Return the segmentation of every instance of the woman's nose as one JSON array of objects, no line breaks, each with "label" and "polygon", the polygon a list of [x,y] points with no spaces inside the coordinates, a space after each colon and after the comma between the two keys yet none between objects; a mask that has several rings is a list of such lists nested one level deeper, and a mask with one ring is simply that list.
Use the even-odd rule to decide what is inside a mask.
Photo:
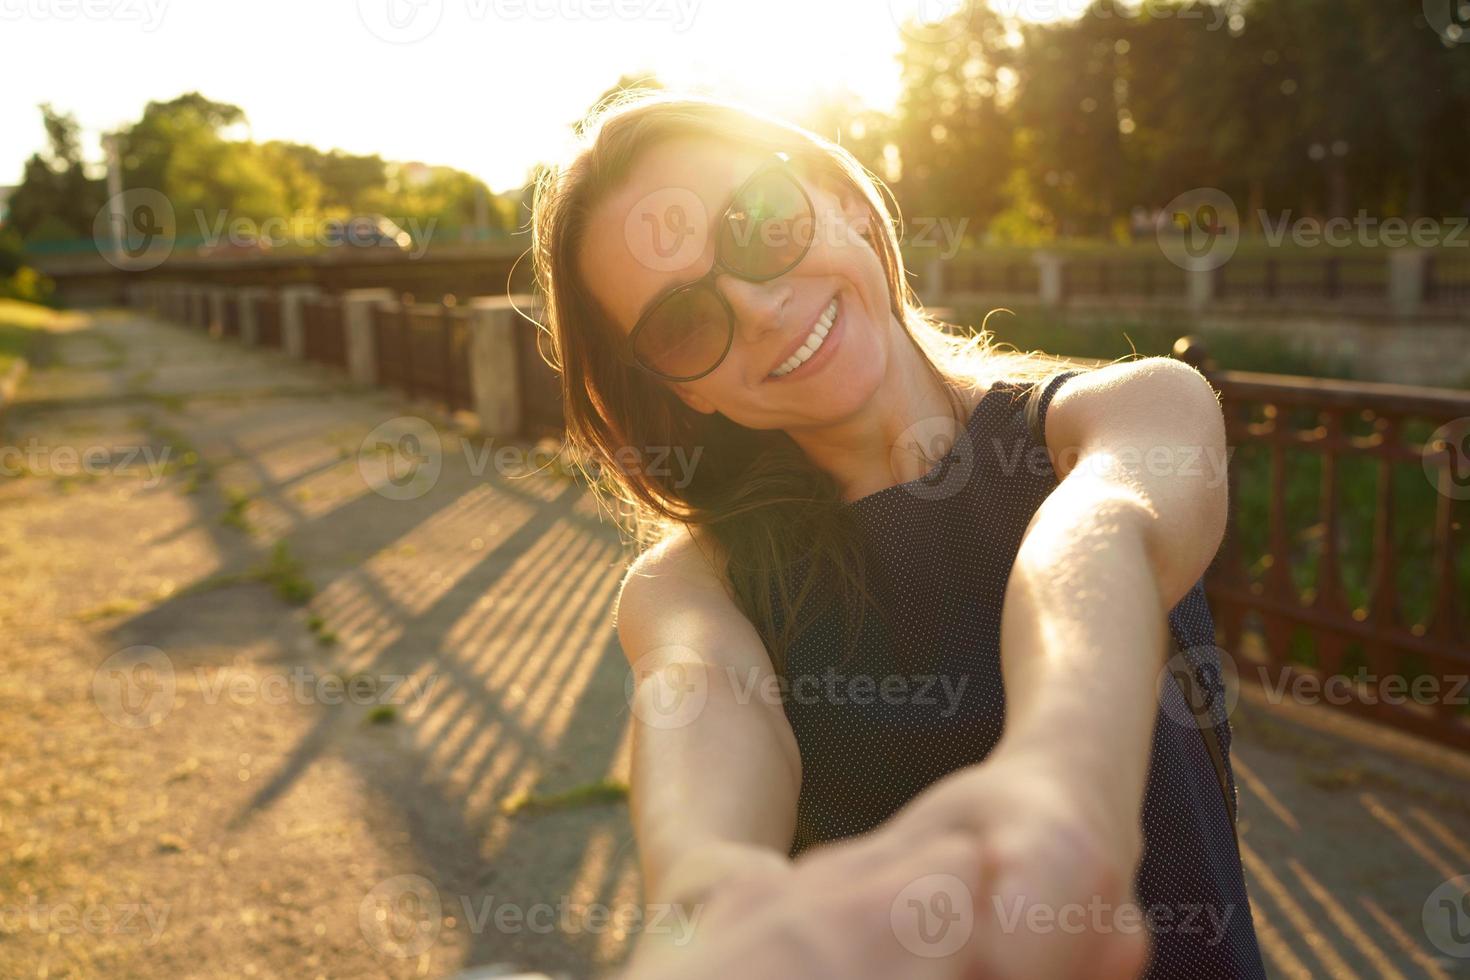
[{"label": "woman's nose", "polygon": [[792,296],[792,287],[779,279],[766,282],[751,282],[729,274],[718,276],[717,287],[730,305],[736,317],[736,329],[743,340],[755,340],[774,330],[779,330],[785,310]]}]

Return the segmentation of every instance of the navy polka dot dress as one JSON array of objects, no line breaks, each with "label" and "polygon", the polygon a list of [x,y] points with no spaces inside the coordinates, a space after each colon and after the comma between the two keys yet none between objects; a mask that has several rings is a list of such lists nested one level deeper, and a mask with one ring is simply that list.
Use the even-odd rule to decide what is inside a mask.
[{"label": "navy polka dot dress", "polygon": [[[1075,371],[1057,374],[1040,386],[999,381],[983,396],[951,451],[922,478],[846,503],[864,548],[869,588],[885,615],[886,626],[869,616],[853,649],[845,649],[835,602],[791,644],[787,657],[785,710],[799,746],[803,771],[791,857],[816,844],[871,831],[938,778],[984,759],[1001,736],[1005,717],[1000,651],[1001,613],[1007,580],[1030,518],[1058,482],[1044,447],[1045,411],[1054,393]],[[1230,731],[1222,698],[1210,699],[1208,719],[1197,722],[1177,684],[1164,684],[1161,691],[1142,815],[1144,849],[1135,885],[1152,943],[1146,978],[1219,978],[1264,977],[1232,822],[1215,764],[1199,727],[1213,723],[1233,804],[1235,786],[1229,762]],[[1214,626],[1199,584],[1168,615],[1177,656],[1201,677],[1219,676]]]}]

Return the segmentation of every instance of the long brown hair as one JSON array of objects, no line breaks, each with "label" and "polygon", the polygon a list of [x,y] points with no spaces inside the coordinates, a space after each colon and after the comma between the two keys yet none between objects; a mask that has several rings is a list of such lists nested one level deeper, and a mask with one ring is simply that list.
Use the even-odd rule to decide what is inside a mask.
[{"label": "long brown hair", "polygon": [[[903,229],[885,185],[842,147],[799,127],[749,108],[701,96],[632,90],[602,103],[580,127],[572,157],[539,175],[535,189],[532,256],[536,283],[544,304],[545,356],[561,376],[568,451],[637,547],[647,547],[684,524],[706,528],[716,541],[735,600],[765,641],[775,669],[784,673],[790,644],[826,610],[811,599],[840,600],[848,651],[867,614],[879,611],[867,588],[861,549],[834,479],[811,463],[785,431],[747,429],[718,414],[696,413],[659,381],[623,363],[612,346],[619,333],[579,275],[577,258],[590,212],[626,179],[642,153],[663,141],[693,136],[760,152],[785,151],[805,176],[832,178],[858,194],[871,214],[872,242],[887,280],[892,313],[951,399],[960,425],[966,420],[961,390],[985,387],[1001,377],[1040,377],[1051,365],[1045,358],[997,350],[984,329],[965,338],[925,311],[906,281],[899,246]],[[639,465],[641,454],[653,447],[699,460],[692,479],[680,487],[668,468]]]}]

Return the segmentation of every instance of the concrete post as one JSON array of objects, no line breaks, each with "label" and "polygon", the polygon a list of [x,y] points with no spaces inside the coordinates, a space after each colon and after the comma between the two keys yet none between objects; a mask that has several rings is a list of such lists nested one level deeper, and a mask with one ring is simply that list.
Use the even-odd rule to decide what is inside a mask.
[{"label": "concrete post", "polygon": [[239,310],[240,343],[245,346],[253,347],[259,345],[259,326],[257,318],[256,300],[268,292],[262,287],[245,287],[237,290],[236,299]]},{"label": "concrete post", "polygon": [[523,321],[516,308],[523,309],[533,316],[537,315],[534,297],[522,295],[511,297],[477,297],[471,300],[471,378],[475,407],[482,433],[488,436],[515,436],[521,429],[521,381],[518,368],[517,330],[534,328]]},{"label": "concrete post", "polygon": [[305,353],[305,326],[303,305],[306,299],[316,297],[320,292],[317,286],[309,285],[291,285],[280,288],[280,310],[282,337],[282,347],[285,353],[293,358],[302,359]]},{"label": "concrete post", "polygon": [[206,292],[208,317],[207,330],[212,335],[218,337],[223,335],[225,313],[224,309],[225,289],[218,287],[209,287]]},{"label": "concrete post", "polygon": [[1194,311],[1204,311],[1213,305],[1216,295],[1217,271],[1213,268],[1206,269],[1190,269],[1185,271],[1187,286],[1187,298],[1190,309]]},{"label": "concrete post", "polygon": [[379,306],[391,304],[394,300],[393,291],[386,289],[349,290],[342,294],[348,373],[355,383],[368,386],[376,385],[378,378],[376,343],[373,321],[373,310]]},{"label": "concrete post", "polygon": [[945,262],[934,256],[925,263],[924,272],[921,279],[922,289],[921,299],[925,306],[935,306],[942,305],[945,300]]},{"label": "concrete post", "polygon": [[1053,253],[1041,252],[1033,256],[1039,271],[1039,301],[1043,306],[1054,307],[1059,306],[1063,303],[1065,295],[1065,259],[1061,256]]},{"label": "concrete post", "polygon": [[1394,313],[1401,316],[1410,316],[1418,313],[1426,297],[1429,253],[1422,249],[1402,248],[1391,251],[1389,258],[1389,299]]}]

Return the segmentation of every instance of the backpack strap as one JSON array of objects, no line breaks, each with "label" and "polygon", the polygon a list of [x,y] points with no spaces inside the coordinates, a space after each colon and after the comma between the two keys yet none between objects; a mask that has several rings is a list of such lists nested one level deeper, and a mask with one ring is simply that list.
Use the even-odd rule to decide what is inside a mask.
[{"label": "backpack strap", "polygon": [[1191,667],[1173,668],[1171,672],[1196,719],[1197,725],[1216,772],[1218,783],[1224,800],[1232,831],[1238,847],[1237,808],[1235,795],[1232,790],[1224,759],[1224,754],[1210,708],[1210,699],[1202,694],[1196,673]]}]

